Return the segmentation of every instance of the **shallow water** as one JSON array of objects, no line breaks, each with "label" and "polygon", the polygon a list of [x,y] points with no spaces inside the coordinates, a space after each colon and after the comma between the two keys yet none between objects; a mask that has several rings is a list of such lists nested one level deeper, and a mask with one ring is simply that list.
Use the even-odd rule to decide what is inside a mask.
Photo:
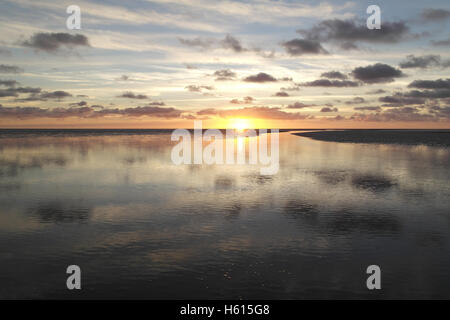
[{"label": "shallow water", "polygon": [[[440,147],[322,142],[285,133],[280,133],[280,169],[275,176],[261,176],[257,165],[173,165],[169,154],[173,145],[167,132],[93,134],[87,131],[66,134],[44,133],[2,133],[0,139],[0,298],[228,298],[232,299],[373,298],[450,298],[450,156],[450,149]],[[366,267],[373,264],[380,265],[382,273],[382,291],[369,291],[366,287]],[[82,291],[66,290],[66,267],[73,264],[80,265],[82,272]]]}]

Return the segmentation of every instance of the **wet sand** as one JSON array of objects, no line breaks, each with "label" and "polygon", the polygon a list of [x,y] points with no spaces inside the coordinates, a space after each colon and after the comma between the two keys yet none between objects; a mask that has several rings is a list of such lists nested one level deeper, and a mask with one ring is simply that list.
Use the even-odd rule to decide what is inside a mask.
[{"label": "wet sand", "polygon": [[294,135],[311,138],[317,140],[335,142],[358,143],[396,144],[417,145],[423,145],[445,147],[450,146],[450,130],[343,130],[341,131],[326,131],[304,132],[293,133]]}]

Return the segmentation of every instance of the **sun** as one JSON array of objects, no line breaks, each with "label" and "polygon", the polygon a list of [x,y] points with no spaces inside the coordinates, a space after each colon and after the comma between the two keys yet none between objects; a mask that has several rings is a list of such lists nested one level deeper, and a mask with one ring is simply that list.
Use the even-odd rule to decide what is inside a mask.
[{"label": "sun", "polygon": [[250,120],[246,119],[232,119],[231,118],[229,127],[230,127],[237,130],[238,131],[243,131],[252,127],[251,122]]}]

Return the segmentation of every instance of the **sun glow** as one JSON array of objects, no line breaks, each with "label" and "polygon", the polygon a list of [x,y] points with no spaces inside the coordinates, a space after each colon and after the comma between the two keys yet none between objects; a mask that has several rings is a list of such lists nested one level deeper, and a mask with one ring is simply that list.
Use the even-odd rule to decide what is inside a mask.
[{"label": "sun glow", "polygon": [[238,131],[243,131],[246,129],[252,128],[252,125],[250,120],[248,119],[231,119],[228,127],[235,129]]}]

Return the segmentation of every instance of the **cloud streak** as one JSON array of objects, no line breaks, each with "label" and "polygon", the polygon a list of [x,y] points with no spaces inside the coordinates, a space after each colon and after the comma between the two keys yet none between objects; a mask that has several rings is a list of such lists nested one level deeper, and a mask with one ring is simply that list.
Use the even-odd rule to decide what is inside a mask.
[{"label": "cloud streak", "polygon": [[356,49],[358,42],[375,43],[396,43],[406,39],[409,34],[409,28],[405,22],[391,22],[387,21],[383,22],[383,27],[379,30],[371,30],[367,28],[365,21],[346,20],[336,19],[328,19],[318,23],[309,29],[300,29],[296,31],[307,39],[314,41],[325,42],[332,42],[340,44],[341,48],[346,49]]},{"label": "cloud streak", "polygon": [[428,55],[420,56],[408,55],[404,61],[399,64],[400,67],[404,69],[409,68],[419,68],[424,69],[432,67],[440,67],[445,68],[450,66],[450,60],[448,60],[442,61],[440,55]]},{"label": "cloud streak", "polygon": [[0,64],[0,73],[19,73],[23,72],[23,70],[17,66],[8,65]]},{"label": "cloud streak", "polygon": [[80,34],[60,33],[41,33],[34,33],[28,40],[21,42],[21,46],[29,47],[39,51],[44,51],[48,53],[55,53],[63,47],[70,49],[77,47],[89,47],[90,45],[88,39],[85,35]]},{"label": "cloud streak", "polygon": [[320,79],[300,84],[303,86],[310,87],[357,87],[360,85],[359,82],[347,80],[337,80],[321,79]]},{"label": "cloud streak", "polygon": [[297,56],[309,54],[329,54],[329,52],[323,48],[319,41],[304,39],[295,39],[282,43],[282,45],[288,54],[292,56]]},{"label": "cloud streak", "polygon": [[170,119],[174,118],[178,118],[182,115],[183,111],[173,108],[164,108],[156,106],[140,106],[121,109],[117,108],[111,109],[104,108],[100,106],[61,108],[56,108],[48,109],[37,107],[4,107],[0,105],[0,116],[7,118],[25,119],[36,118],[69,118],[73,117],[80,118],[96,118],[112,116],[135,117],[141,117],[145,116],[149,117]]}]

